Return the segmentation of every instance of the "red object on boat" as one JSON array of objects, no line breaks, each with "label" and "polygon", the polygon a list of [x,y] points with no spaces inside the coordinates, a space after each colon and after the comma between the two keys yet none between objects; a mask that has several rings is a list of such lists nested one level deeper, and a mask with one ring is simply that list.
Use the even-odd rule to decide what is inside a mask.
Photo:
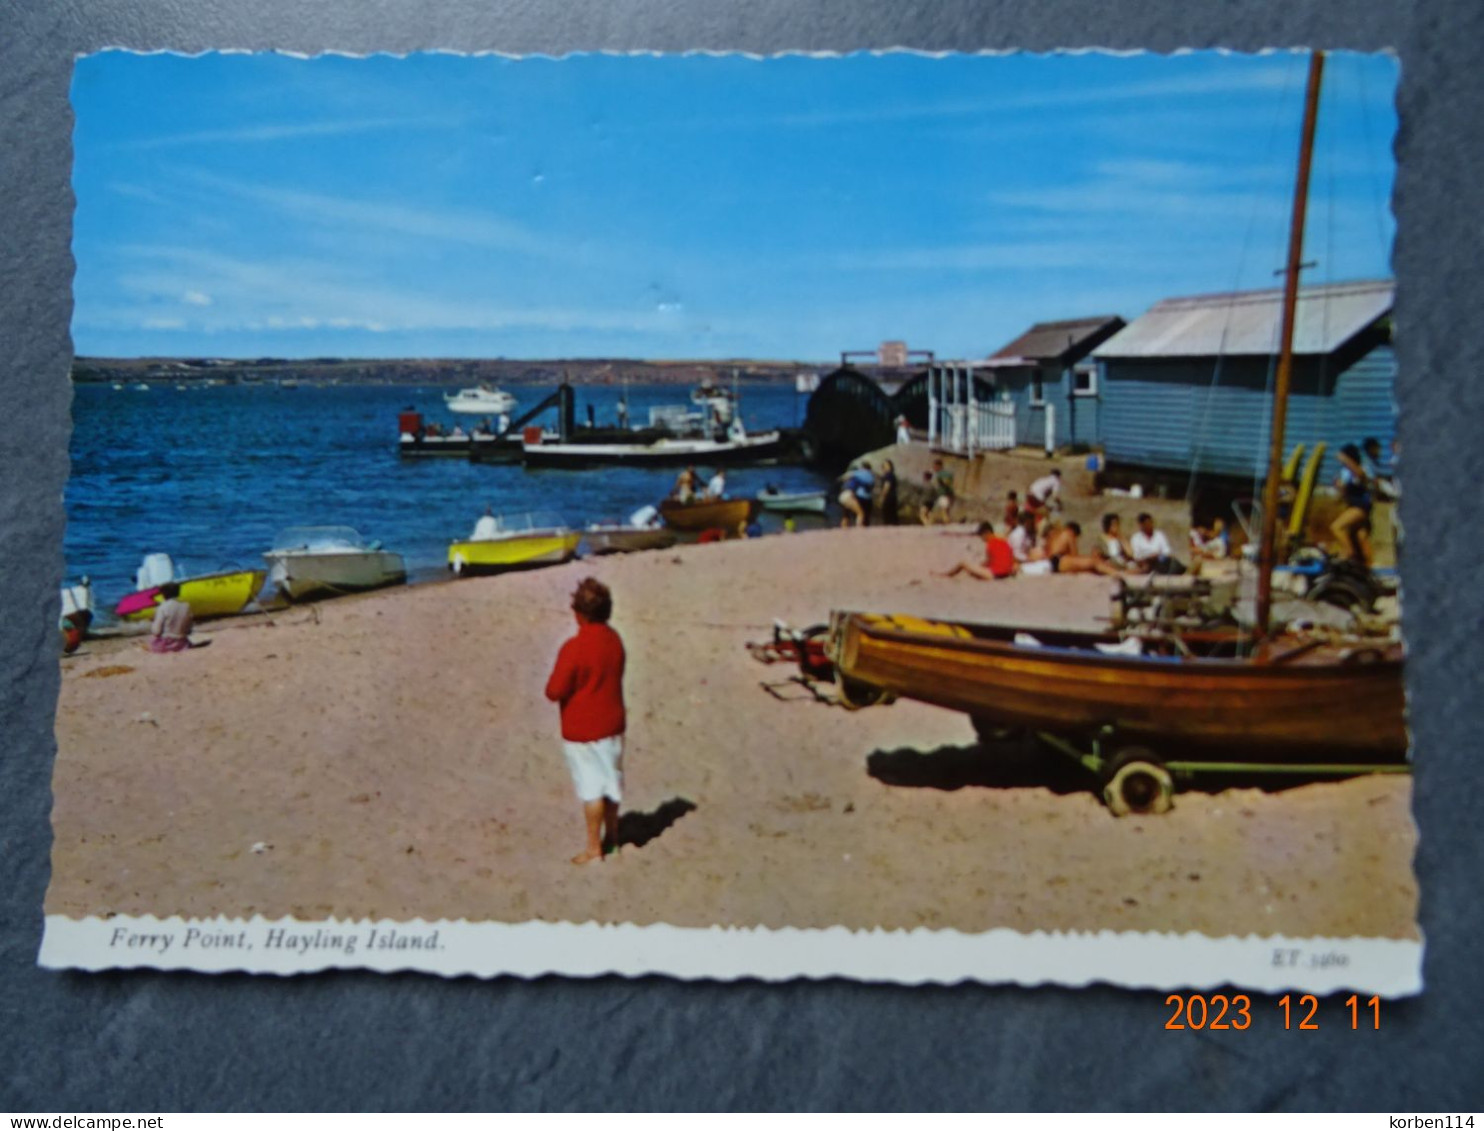
[{"label": "red object on boat", "polygon": [[540,444],[542,437],[542,428],[539,426],[526,426],[523,430],[523,443],[531,445]]},{"label": "red object on boat", "polygon": [[713,527],[702,531],[697,541],[701,544],[712,543],[722,541],[726,539],[727,535],[725,529]]},{"label": "red object on boat", "polygon": [[421,430],[423,425],[422,414],[417,412],[401,412],[399,416],[399,432],[415,435]]}]

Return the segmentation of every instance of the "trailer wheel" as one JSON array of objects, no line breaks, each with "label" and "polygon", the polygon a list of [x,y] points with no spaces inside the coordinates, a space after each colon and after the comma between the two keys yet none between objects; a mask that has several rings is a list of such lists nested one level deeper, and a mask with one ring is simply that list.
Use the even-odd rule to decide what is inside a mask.
[{"label": "trailer wheel", "polygon": [[889,693],[884,689],[846,677],[837,670],[836,675],[836,687],[840,704],[849,710],[858,710],[891,701]]},{"label": "trailer wheel", "polygon": [[1150,751],[1141,747],[1128,747],[1119,751],[1110,761],[1104,773],[1105,781],[1103,796],[1108,809],[1116,816],[1136,814],[1158,815],[1169,811],[1173,806],[1174,782],[1169,772]]}]

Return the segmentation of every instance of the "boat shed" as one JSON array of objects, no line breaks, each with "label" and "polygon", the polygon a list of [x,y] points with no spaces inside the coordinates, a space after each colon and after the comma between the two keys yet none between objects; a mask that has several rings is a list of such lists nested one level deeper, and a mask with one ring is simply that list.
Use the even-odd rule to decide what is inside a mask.
[{"label": "boat shed", "polygon": [[[1266,465],[1271,409],[1271,391],[1281,330],[1282,289],[1167,298],[1094,350],[1102,399],[1102,439],[1108,469],[1131,468],[1257,482]],[[1296,314],[1292,384],[1285,431],[1285,446],[1329,444],[1321,478],[1328,481],[1338,473],[1338,447],[1374,436],[1387,451],[1395,433],[1394,381],[1397,366],[1390,336],[1394,280],[1373,280],[1300,288]]]},{"label": "boat shed", "polygon": [[988,358],[986,365],[992,371],[995,390],[1016,405],[1015,431],[1019,442],[1039,445],[1049,439],[1051,447],[1096,446],[1102,440],[1102,397],[1096,365],[1088,355],[1126,326],[1125,320],[1113,314],[1074,319],[1038,323]]}]

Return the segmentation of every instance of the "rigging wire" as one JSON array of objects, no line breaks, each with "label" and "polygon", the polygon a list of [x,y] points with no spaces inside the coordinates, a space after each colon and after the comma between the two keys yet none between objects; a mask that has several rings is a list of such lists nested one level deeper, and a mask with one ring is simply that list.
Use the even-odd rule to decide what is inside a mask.
[{"label": "rigging wire", "polygon": [[[1193,507],[1206,437],[1212,411],[1221,380],[1235,303],[1227,302],[1211,383],[1207,390],[1200,422],[1192,443],[1185,501],[1188,507]],[[1229,294],[1237,294],[1240,290],[1254,236],[1262,189],[1254,187],[1251,191],[1246,225]],[[1268,159],[1275,153],[1277,133],[1290,97],[1297,70],[1290,67],[1285,74],[1279,97],[1275,99],[1263,158]],[[1272,380],[1271,368],[1267,379]]]}]

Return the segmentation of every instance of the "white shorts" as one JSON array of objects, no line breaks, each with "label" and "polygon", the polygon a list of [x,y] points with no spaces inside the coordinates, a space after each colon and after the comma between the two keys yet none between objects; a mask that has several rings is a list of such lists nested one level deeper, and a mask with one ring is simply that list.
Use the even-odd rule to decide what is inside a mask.
[{"label": "white shorts", "polygon": [[619,735],[591,742],[563,741],[564,753],[578,799],[585,804],[605,797],[616,803],[621,801],[623,736]]}]

